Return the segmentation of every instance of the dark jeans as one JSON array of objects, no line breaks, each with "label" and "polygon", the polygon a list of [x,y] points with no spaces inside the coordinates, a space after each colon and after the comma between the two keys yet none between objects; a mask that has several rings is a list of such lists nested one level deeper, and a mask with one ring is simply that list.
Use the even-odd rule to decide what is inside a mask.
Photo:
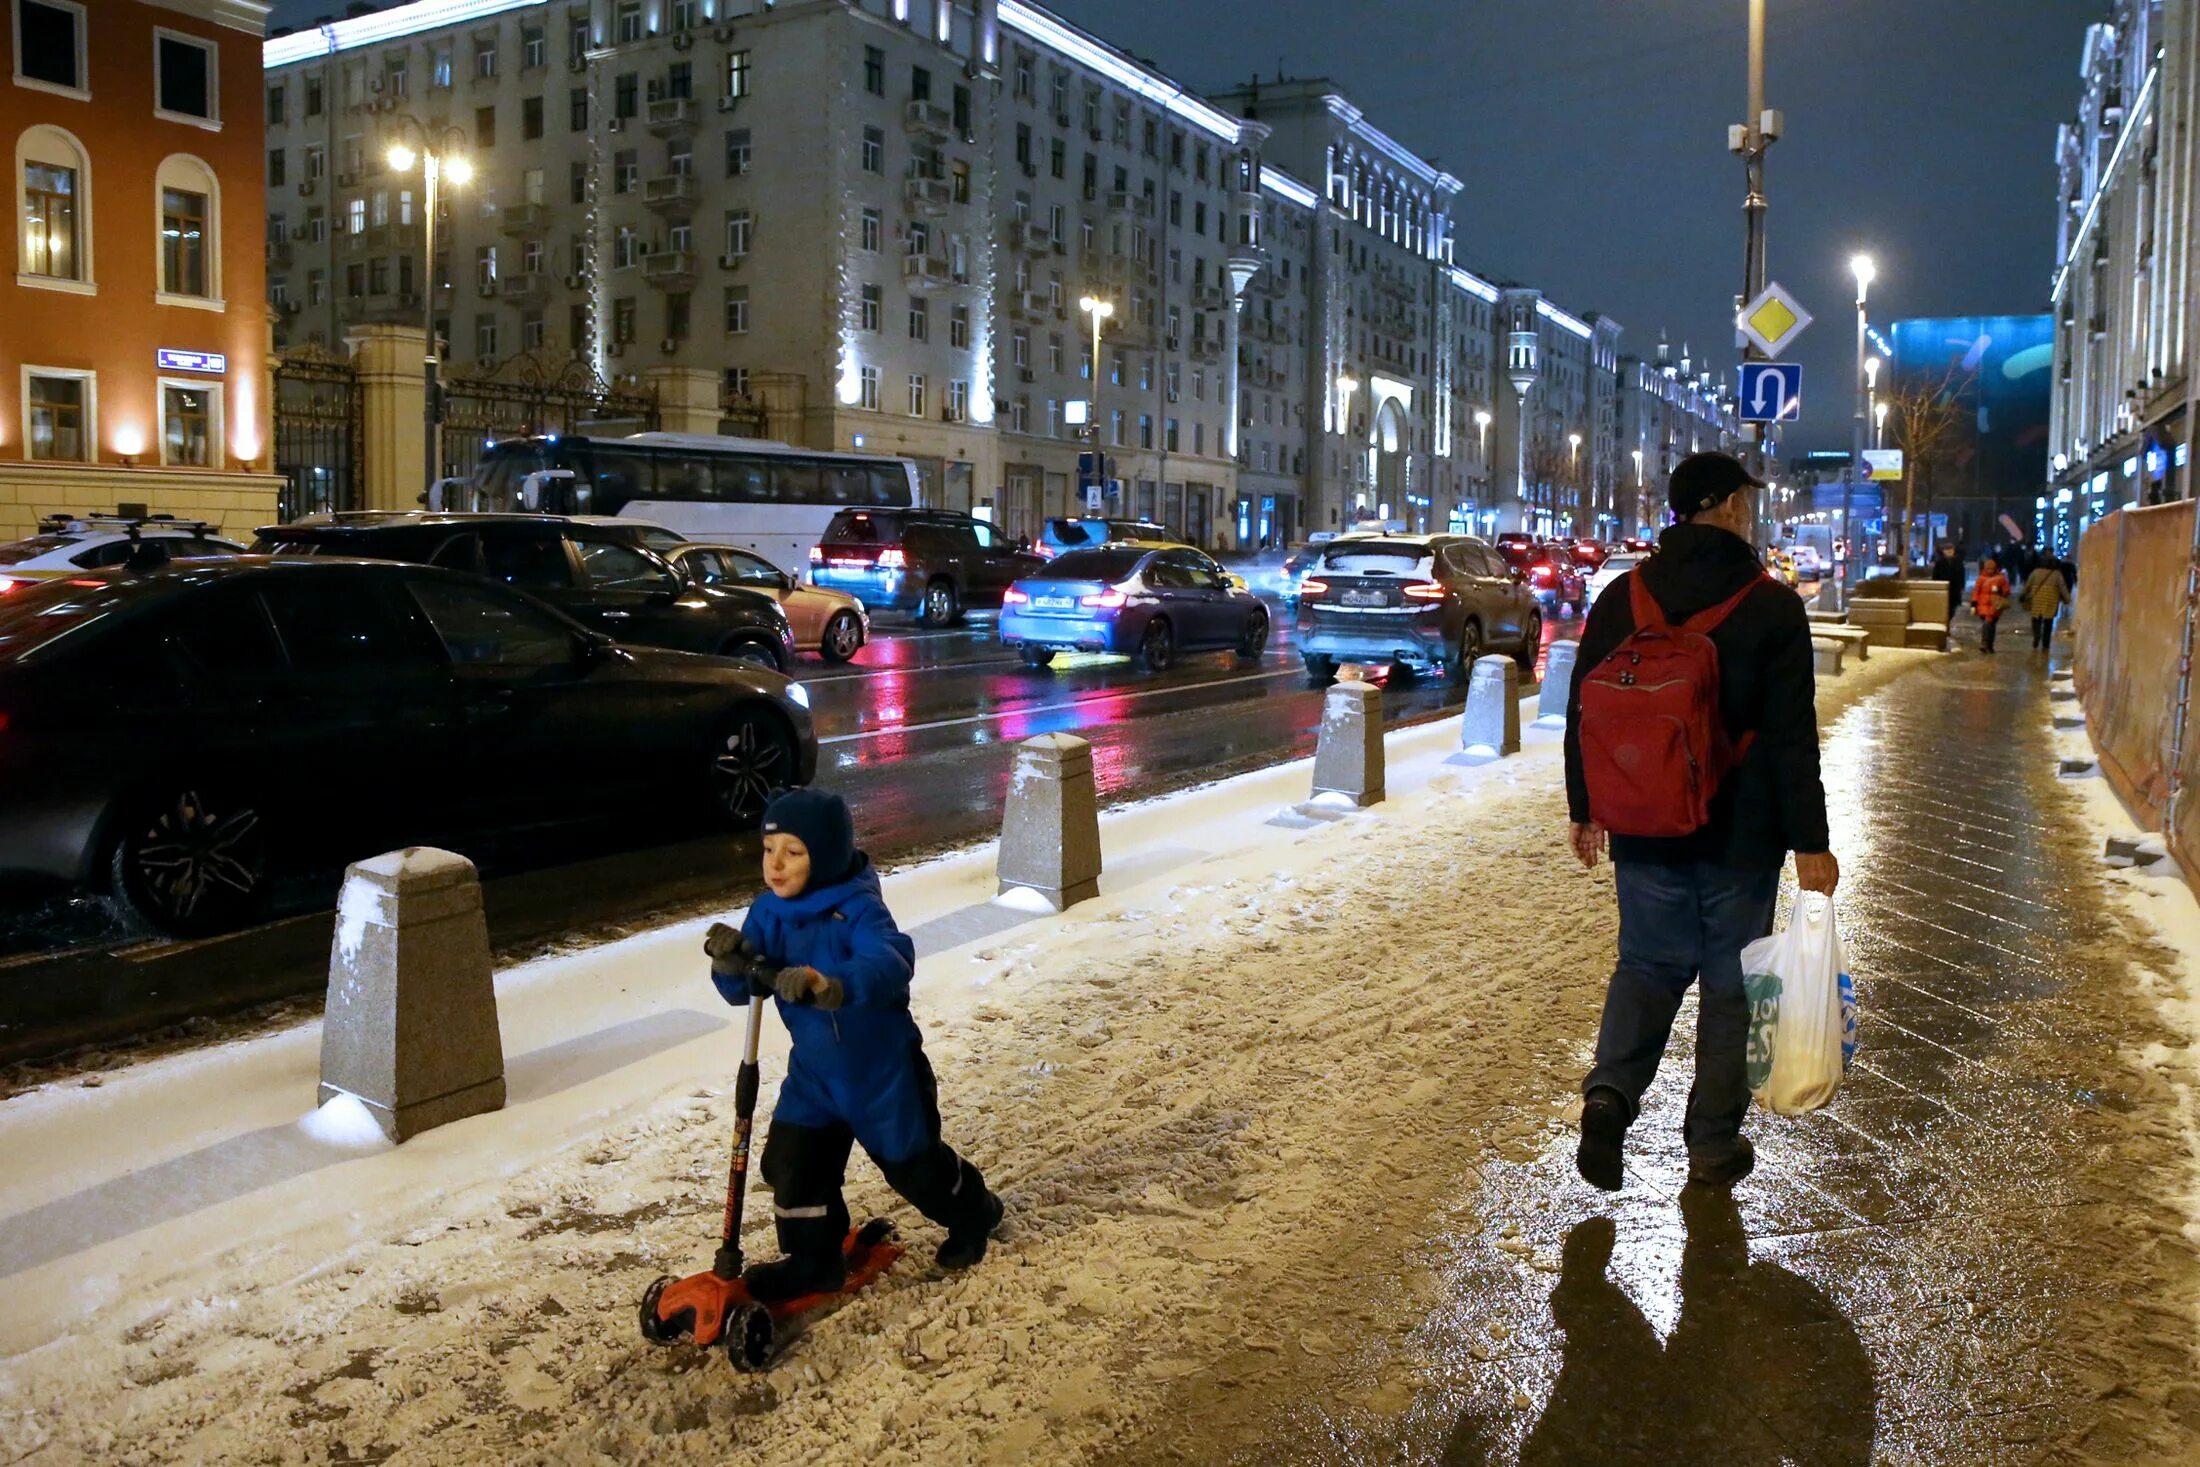
[{"label": "dark jeans", "polygon": [[1738,871],[1707,863],[1671,867],[1633,860],[1615,863],[1620,922],[1618,962],[1609,984],[1594,1063],[1583,1089],[1608,1088],[1624,1097],[1631,1120],[1657,1071],[1680,1003],[1692,983],[1700,983],[1695,1081],[1689,1099],[1684,1137],[1692,1154],[1716,1160],[1732,1153],[1750,1097],[1745,1060],[1749,1015],[1740,960],[1741,948],[1771,931],[1780,867]]},{"label": "dark jeans", "polygon": [[2056,617],[2036,617],[2032,618],[2033,648],[2043,650],[2051,648]]},{"label": "dark jeans", "polygon": [[1981,621],[1981,646],[1983,651],[1992,653],[1995,649],[1995,641],[1999,617],[1999,613],[1990,617],[1983,617]]}]

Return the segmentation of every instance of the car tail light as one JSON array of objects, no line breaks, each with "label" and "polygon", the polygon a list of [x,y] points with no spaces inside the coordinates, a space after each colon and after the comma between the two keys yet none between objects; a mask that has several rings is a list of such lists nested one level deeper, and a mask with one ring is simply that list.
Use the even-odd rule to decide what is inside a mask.
[{"label": "car tail light", "polygon": [[1324,594],[1330,589],[1327,582],[1313,577],[1307,577],[1300,582],[1299,589],[1301,595],[1317,595]]},{"label": "car tail light", "polygon": [[1126,594],[1118,589],[1112,589],[1097,593],[1080,597],[1080,605],[1089,608],[1115,609],[1124,606],[1127,600]]},{"label": "car tail light", "polygon": [[1033,547],[1033,553],[1042,559],[1053,559],[1058,553],[1057,548],[1042,541]]},{"label": "car tail light", "polygon": [[1410,598],[1434,601],[1443,599],[1446,593],[1444,586],[1436,581],[1411,583],[1403,588],[1403,594]]},{"label": "car tail light", "polygon": [[826,558],[822,547],[814,545],[809,549],[809,559],[812,566],[824,564]]},{"label": "car tail light", "polygon": [[1555,568],[1547,563],[1536,564],[1533,570],[1534,579],[1540,583],[1549,584],[1555,576]]},{"label": "car tail light", "polygon": [[881,568],[903,569],[906,565],[905,553],[899,548],[889,547],[880,551],[875,562]]},{"label": "car tail light", "polygon": [[1029,603],[1030,597],[1026,592],[1011,588],[1004,593],[1003,599],[1004,605],[1016,605]]}]

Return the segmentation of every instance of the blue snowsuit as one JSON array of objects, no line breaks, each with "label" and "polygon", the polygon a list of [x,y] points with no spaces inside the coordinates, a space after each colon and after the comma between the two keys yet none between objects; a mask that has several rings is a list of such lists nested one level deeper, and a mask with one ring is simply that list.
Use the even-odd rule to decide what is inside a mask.
[{"label": "blue snowsuit", "polygon": [[[949,1233],[987,1229],[992,1200],[979,1171],[942,1140],[935,1079],[909,1008],[915,949],[885,907],[877,874],[860,852],[850,876],[784,900],[767,891],[755,898],[742,933],[776,967],[806,966],[840,981],[846,997],[834,1012],[778,1000],[778,1010],[794,1042],[760,1168],[772,1189],[781,1247],[789,1255],[837,1253],[851,1223],[841,1191],[851,1144],[858,1141],[897,1192]],[[745,984],[712,975],[729,1004],[747,1002]]]}]

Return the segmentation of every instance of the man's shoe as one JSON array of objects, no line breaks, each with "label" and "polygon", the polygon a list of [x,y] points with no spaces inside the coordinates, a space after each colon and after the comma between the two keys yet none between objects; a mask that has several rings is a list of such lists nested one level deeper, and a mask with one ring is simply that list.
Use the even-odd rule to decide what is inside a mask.
[{"label": "man's shoe", "polygon": [[1691,1156],[1688,1178],[1690,1184],[1728,1190],[1749,1175],[1754,1169],[1754,1147],[1747,1137],[1737,1137],[1735,1149],[1725,1156],[1717,1159]]},{"label": "man's shoe", "polygon": [[781,1303],[811,1295],[838,1292],[847,1282],[843,1254],[837,1248],[829,1253],[792,1255],[745,1269],[743,1277],[750,1297],[758,1303]]},{"label": "man's shoe", "polygon": [[1005,1214],[1005,1205],[996,1194],[988,1194],[983,1228],[975,1231],[951,1231],[946,1241],[941,1244],[935,1255],[936,1264],[944,1270],[957,1271],[974,1266],[985,1257],[991,1235],[1000,1225]]},{"label": "man's shoe", "polygon": [[1623,1179],[1623,1143],[1629,1120],[1623,1098],[1617,1092],[1599,1086],[1586,1097],[1581,1114],[1577,1166],[1581,1176],[1593,1186],[1606,1191],[1620,1191]]}]

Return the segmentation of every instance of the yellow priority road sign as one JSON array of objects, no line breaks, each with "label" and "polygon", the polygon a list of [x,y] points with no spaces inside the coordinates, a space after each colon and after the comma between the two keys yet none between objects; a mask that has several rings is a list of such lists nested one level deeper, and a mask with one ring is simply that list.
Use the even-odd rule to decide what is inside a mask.
[{"label": "yellow priority road sign", "polygon": [[1737,329],[1748,341],[1769,357],[1778,358],[1789,344],[1810,324],[1812,317],[1788,291],[1776,282],[1772,282],[1753,300],[1744,305],[1737,317]]}]

